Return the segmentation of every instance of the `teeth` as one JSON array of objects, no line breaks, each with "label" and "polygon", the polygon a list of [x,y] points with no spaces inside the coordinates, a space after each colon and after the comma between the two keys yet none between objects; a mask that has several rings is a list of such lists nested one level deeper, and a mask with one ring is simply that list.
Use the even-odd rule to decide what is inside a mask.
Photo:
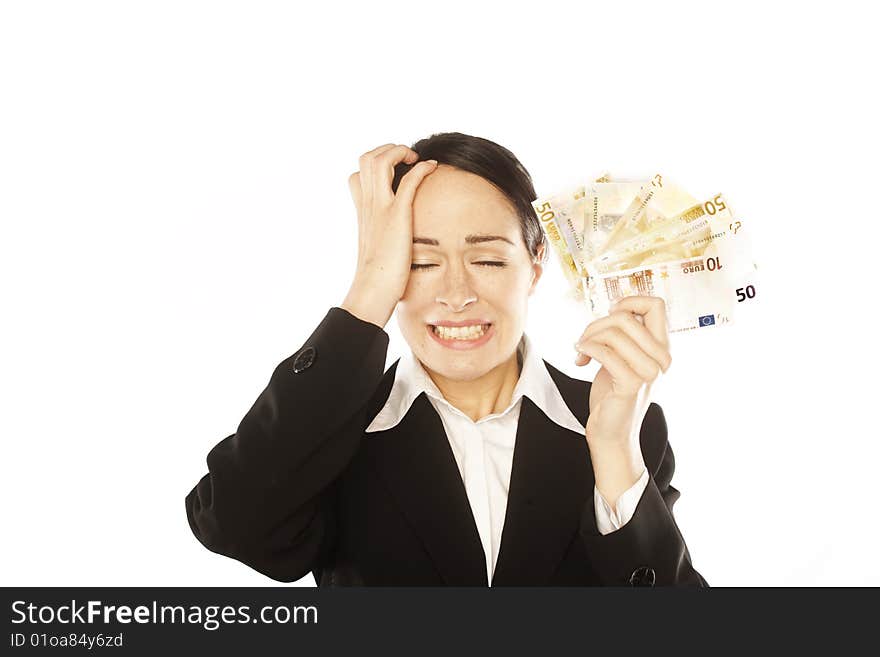
[{"label": "teeth", "polygon": [[462,339],[464,340],[475,339],[481,336],[485,333],[484,329],[482,325],[474,325],[466,327],[434,327],[433,331],[443,339]]}]

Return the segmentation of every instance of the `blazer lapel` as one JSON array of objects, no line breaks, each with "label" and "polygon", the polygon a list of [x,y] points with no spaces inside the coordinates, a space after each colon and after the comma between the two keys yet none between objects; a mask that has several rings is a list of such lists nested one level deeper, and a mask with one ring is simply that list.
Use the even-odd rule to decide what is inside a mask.
[{"label": "blazer lapel", "polygon": [[447,584],[451,586],[487,586],[486,558],[463,483],[440,417],[423,391],[413,402],[409,410],[399,424],[387,430],[368,434],[361,448],[383,478]]},{"label": "blazer lapel", "polygon": [[[492,586],[546,585],[578,531],[583,505],[591,498],[595,481],[585,437],[551,421],[528,397],[523,397],[519,416],[504,525],[498,559],[492,581]],[[360,448],[388,486],[448,586],[487,586],[486,558],[463,483],[439,415],[423,392],[417,397],[400,423],[388,430],[368,434]],[[589,382],[571,379],[544,361],[564,400],[582,424],[588,417]],[[384,378],[369,415],[374,416],[387,398],[396,369],[396,361]]]},{"label": "blazer lapel", "polygon": [[585,437],[553,422],[527,397],[523,396],[515,444],[507,507],[499,554],[492,582],[493,586],[523,586],[546,585],[578,531],[584,503],[592,493],[595,481]]}]

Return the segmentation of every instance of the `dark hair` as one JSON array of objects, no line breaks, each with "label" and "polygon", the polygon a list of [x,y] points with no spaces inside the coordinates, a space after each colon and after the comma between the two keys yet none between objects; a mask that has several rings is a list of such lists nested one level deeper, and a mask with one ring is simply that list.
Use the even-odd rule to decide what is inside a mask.
[{"label": "dark hair", "polygon": [[[539,245],[544,244],[544,262],[548,257],[549,250],[544,233],[531,202],[537,198],[530,174],[510,150],[490,140],[457,132],[446,132],[431,135],[412,144],[411,148],[420,155],[420,160],[435,159],[440,164],[446,164],[482,177],[500,190],[516,210],[525,246],[532,257],[537,258]],[[396,193],[401,178],[414,166],[402,162],[395,166],[395,173],[392,183],[392,191]]]}]

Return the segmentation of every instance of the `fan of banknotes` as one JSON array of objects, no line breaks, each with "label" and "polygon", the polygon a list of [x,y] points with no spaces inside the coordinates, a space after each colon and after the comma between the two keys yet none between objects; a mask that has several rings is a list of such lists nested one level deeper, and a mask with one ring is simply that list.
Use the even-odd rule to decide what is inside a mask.
[{"label": "fan of banknotes", "polygon": [[532,204],[570,284],[572,297],[585,304],[593,319],[606,316],[612,303],[625,296],[642,295],[661,297],[666,302],[669,333],[730,324],[739,306],[756,298],[755,277],[757,271],[744,221],[735,215],[725,197],[719,194],[700,201],[658,173],[647,181],[619,182],[604,174],[591,183],[576,185],[562,192],[537,199]]}]

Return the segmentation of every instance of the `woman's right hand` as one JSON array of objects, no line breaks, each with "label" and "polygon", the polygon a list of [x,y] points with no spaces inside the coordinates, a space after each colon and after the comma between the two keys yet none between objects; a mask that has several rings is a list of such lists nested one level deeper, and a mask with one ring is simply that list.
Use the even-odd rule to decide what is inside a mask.
[{"label": "woman's right hand", "polygon": [[401,162],[413,165],[420,156],[406,145],[385,144],[362,155],[359,159],[360,170],[349,177],[349,187],[357,210],[358,226],[358,258],[354,279],[345,300],[340,306],[355,316],[384,328],[405,291],[410,273],[413,235],[412,222],[412,205],[416,190],[423,179],[437,167],[435,160],[419,162],[401,178],[396,194],[391,189],[395,166]]}]

